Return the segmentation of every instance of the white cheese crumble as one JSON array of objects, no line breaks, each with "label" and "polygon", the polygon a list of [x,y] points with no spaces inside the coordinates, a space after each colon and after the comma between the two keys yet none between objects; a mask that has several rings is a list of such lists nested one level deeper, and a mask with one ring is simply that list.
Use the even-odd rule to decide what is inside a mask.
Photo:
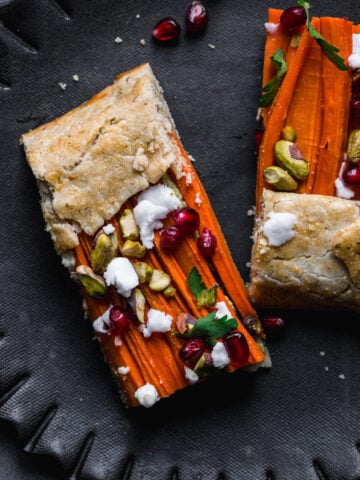
[{"label": "white cheese crumble", "polygon": [[214,367],[217,368],[221,369],[225,367],[230,364],[230,359],[226,349],[223,343],[221,342],[217,342],[215,346],[213,348],[211,352],[211,356]]},{"label": "white cheese crumble", "polygon": [[216,314],[216,318],[221,318],[225,316],[228,318],[232,318],[232,315],[229,310],[225,302],[224,301],[220,301],[215,304],[215,307],[217,311]]},{"label": "white cheese crumble", "polygon": [[336,196],[340,198],[346,199],[350,199],[355,196],[355,192],[351,189],[346,186],[343,181],[339,176],[335,181],[336,192]]},{"label": "white cheese crumble", "polygon": [[352,53],[356,54],[360,54],[360,34],[353,34],[352,37]]},{"label": "white cheese crumble", "polygon": [[115,230],[115,228],[111,223],[106,225],[103,228],[104,233],[108,235],[112,234]]},{"label": "white cheese crumble", "polygon": [[270,212],[269,216],[270,218],[264,224],[263,231],[264,235],[268,238],[269,245],[274,246],[279,246],[285,243],[291,239],[295,235],[292,229],[295,224],[297,220],[297,216],[293,214],[285,212]]},{"label": "white cheese crumble", "polygon": [[92,325],[95,331],[99,333],[107,333],[108,331],[110,322],[109,321],[109,313],[112,306],[108,306],[110,307],[100,316],[94,321]]},{"label": "white cheese crumble", "polygon": [[141,46],[145,46],[146,44],[146,43],[145,39],[140,39],[140,41],[139,42]]},{"label": "white cheese crumble", "polygon": [[171,330],[172,322],[173,319],[171,315],[166,314],[166,313],[156,309],[150,308],[147,315],[147,319],[146,326],[142,330],[143,335],[147,338],[150,337],[153,332],[166,332]]},{"label": "white cheese crumble", "polygon": [[272,35],[274,35],[278,32],[279,28],[279,23],[266,22],[264,25],[265,27],[266,32]]},{"label": "white cheese crumble", "polygon": [[120,375],[127,375],[129,373],[130,369],[130,367],[128,366],[119,366],[117,370]]},{"label": "white cheese crumble", "polygon": [[196,383],[199,379],[199,376],[197,375],[195,371],[186,366],[184,366],[185,374],[186,379],[192,384]]},{"label": "white cheese crumble", "polygon": [[195,196],[195,200],[194,201],[196,205],[200,206],[202,202],[201,197],[199,192],[197,192]]},{"label": "white cheese crumble", "polygon": [[156,389],[152,384],[146,383],[146,384],[141,387],[140,387],[135,391],[134,396],[139,402],[143,407],[149,408],[153,406],[159,399],[159,397],[158,393]]},{"label": "white cheese crumble", "polygon": [[349,67],[353,70],[360,68],[360,54],[354,53],[352,53],[348,58],[348,63]]},{"label": "white cheese crumble", "polygon": [[171,188],[161,184],[147,188],[139,195],[138,202],[133,211],[134,212],[135,220],[139,228],[142,244],[149,249],[153,247],[154,231],[156,229],[160,229],[164,224],[160,221],[165,218],[170,212],[179,208],[181,202],[176,196]]},{"label": "white cheese crumble", "polygon": [[69,270],[72,271],[74,270],[76,266],[76,262],[74,254],[73,255],[72,251],[65,251],[61,256],[62,265]]},{"label": "white cheese crumble", "polygon": [[127,298],[131,295],[131,290],[139,284],[139,280],[135,270],[132,264],[128,258],[122,257],[116,257],[109,263],[103,276],[108,287],[112,285],[116,288],[117,292]]}]

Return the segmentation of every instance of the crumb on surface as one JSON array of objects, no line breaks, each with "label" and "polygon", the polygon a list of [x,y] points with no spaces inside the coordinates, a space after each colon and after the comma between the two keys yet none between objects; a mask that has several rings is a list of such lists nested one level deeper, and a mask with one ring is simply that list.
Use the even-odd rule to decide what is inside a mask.
[{"label": "crumb on surface", "polygon": [[75,74],[72,76],[72,77],[75,82],[78,82],[79,80],[79,75]]},{"label": "crumb on surface", "polygon": [[146,43],[145,39],[140,39],[139,43],[141,44],[139,45],[145,46],[146,44]]},{"label": "crumb on surface", "polygon": [[65,82],[59,82],[59,85],[62,90],[65,90],[67,86],[67,84]]},{"label": "crumb on surface", "polygon": [[210,49],[215,49],[216,48],[214,44],[209,43],[208,46]]},{"label": "crumb on surface", "polygon": [[325,352],[324,351],[320,351],[320,356],[325,356]]},{"label": "crumb on surface", "polygon": [[123,43],[123,39],[121,37],[117,36],[114,40],[115,43],[119,44]]},{"label": "crumb on surface", "polygon": [[345,375],[344,374],[340,374],[338,375],[339,379],[344,380],[345,379]]}]

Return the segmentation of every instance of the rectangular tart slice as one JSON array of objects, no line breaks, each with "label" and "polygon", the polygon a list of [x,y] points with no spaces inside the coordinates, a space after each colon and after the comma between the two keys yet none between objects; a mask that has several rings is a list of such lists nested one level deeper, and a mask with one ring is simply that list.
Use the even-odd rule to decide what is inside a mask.
[{"label": "rectangular tart slice", "polygon": [[288,32],[281,25],[282,10],[269,9],[266,30],[263,71],[263,93],[260,99],[262,132],[258,155],[256,193],[256,220],[251,261],[250,297],[256,307],[309,309],[314,308],[339,308],[359,310],[360,286],[357,277],[357,243],[359,239],[358,200],[360,196],[360,171],[358,167],[360,147],[360,117],[354,108],[360,90],[359,75],[355,64],[359,59],[360,29],[348,19],[330,17],[310,18],[306,9],[308,23]]},{"label": "rectangular tart slice", "polygon": [[80,287],[86,310],[126,405],[151,407],[157,401],[193,383],[204,379],[221,370],[230,372],[246,366],[258,366],[264,359],[263,334],[258,316],[251,304],[243,281],[234,263],[208,197],[191,162],[180,141],[161,89],[149,64],[144,64],[118,76],[114,82],[87,102],[53,121],[23,135],[21,141],[24,146],[27,160],[38,183],[43,217],[56,249]]}]

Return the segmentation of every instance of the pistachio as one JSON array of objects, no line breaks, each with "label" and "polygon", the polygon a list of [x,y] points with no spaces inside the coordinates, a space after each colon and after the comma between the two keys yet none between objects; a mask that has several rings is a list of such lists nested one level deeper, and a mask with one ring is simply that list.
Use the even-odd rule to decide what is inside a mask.
[{"label": "pistachio", "polygon": [[144,257],[146,253],[146,249],[140,242],[131,240],[126,240],[124,244],[120,249],[123,256],[129,257],[140,258]]},{"label": "pistachio", "polygon": [[198,307],[213,306],[216,304],[217,298],[217,285],[213,285],[213,286],[207,289],[204,289],[200,291],[196,298],[197,302]]},{"label": "pistachio", "polygon": [[125,240],[129,239],[130,240],[137,240],[139,237],[139,229],[136,223],[133,211],[130,209],[125,209],[121,215],[119,220],[119,224],[122,235]]},{"label": "pistachio", "polygon": [[275,188],[280,191],[293,191],[297,189],[298,183],[287,171],[280,167],[276,166],[270,166],[265,169],[263,174],[264,178],[267,183]]},{"label": "pistachio", "polygon": [[292,126],[288,125],[287,124],[284,128],[283,126],[282,133],[283,139],[291,142],[295,142],[297,137],[296,131],[295,130]]},{"label": "pistachio", "polygon": [[103,297],[107,292],[106,285],[104,279],[100,276],[95,274],[93,270],[89,266],[83,265],[79,265],[76,269],[72,274],[72,278],[83,286],[83,287],[88,294],[93,297]]},{"label": "pistachio", "polygon": [[277,164],[284,169],[297,179],[302,180],[307,178],[309,174],[309,163],[304,159],[302,154],[297,146],[292,142],[285,140],[279,140],[275,145],[275,156]]},{"label": "pistachio", "polygon": [[194,368],[194,372],[201,377],[208,376],[212,373],[214,372],[214,368],[211,353],[207,351],[205,351],[200,358],[196,364]]},{"label": "pistachio", "polygon": [[152,267],[145,262],[137,262],[132,264],[138,276],[139,280],[140,283],[144,283],[150,281],[153,271]]},{"label": "pistachio", "polygon": [[243,323],[247,330],[252,334],[258,335],[261,337],[259,338],[264,338],[264,334],[261,322],[258,317],[251,314],[247,314],[243,319]]},{"label": "pistachio", "polygon": [[182,312],[177,315],[175,323],[178,330],[180,334],[189,333],[190,329],[196,324],[197,320],[195,317],[190,314],[186,312]]},{"label": "pistachio", "polygon": [[146,300],[144,295],[141,290],[142,289],[136,288],[133,292],[129,300],[129,303],[132,310],[141,324],[145,322],[145,312]]},{"label": "pistachio", "polygon": [[360,158],[360,129],[355,129],[350,133],[347,146],[347,156],[349,161],[355,163],[359,162]]},{"label": "pistachio", "polygon": [[172,285],[170,284],[168,287],[163,290],[163,295],[167,298],[174,296],[176,292],[176,288]]},{"label": "pistachio", "polygon": [[105,271],[107,266],[113,258],[117,255],[118,251],[118,242],[117,237],[115,233],[110,234],[106,234],[101,230],[94,240],[93,244],[93,248],[91,252],[90,262],[94,272],[101,274]]},{"label": "pistachio", "polygon": [[168,173],[165,173],[162,177],[161,179],[162,183],[173,191],[175,195],[182,203],[179,208],[186,206],[183,196],[181,192],[174,181],[173,181]]},{"label": "pistachio", "polygon": [[150,280],[149,285],[150,289],[154,291],[161,291],[166,289],[171,283],[171,279],[169,275],[163,271],[162,270],[154,269]]}]

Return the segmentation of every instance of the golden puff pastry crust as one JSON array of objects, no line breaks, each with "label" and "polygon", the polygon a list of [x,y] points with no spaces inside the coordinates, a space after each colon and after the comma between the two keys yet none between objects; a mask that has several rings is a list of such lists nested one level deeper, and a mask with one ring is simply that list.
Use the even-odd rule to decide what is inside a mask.
[{"label": "golden puff pastry crust", "polygon": [[261,211],[256,221],[254,231],[254,240],[251,257],[251,270],[249,292],[252,302],[259,308],[312,309],[344,309],[360,311],[360,202],[322,195],[277,192],[263,189]]},{"label": "golden puff pastry crust", "polygon": [[53,239],[57,252],[61,253],[78,245],[78,233],[82,230],[92,236],[109,219],[116,214],[127,199],[159,180],[169,167],[180,170],[176,165],[180,158],[178,148],[168,134],[176,128],[158,83],[149,64],[144,64],[117,77],[114,83],[83,104],[53,121],[23,135],[20,142],[24,145],[27,160],[38,182],[41,196],[41,205],[47,227]]}]

